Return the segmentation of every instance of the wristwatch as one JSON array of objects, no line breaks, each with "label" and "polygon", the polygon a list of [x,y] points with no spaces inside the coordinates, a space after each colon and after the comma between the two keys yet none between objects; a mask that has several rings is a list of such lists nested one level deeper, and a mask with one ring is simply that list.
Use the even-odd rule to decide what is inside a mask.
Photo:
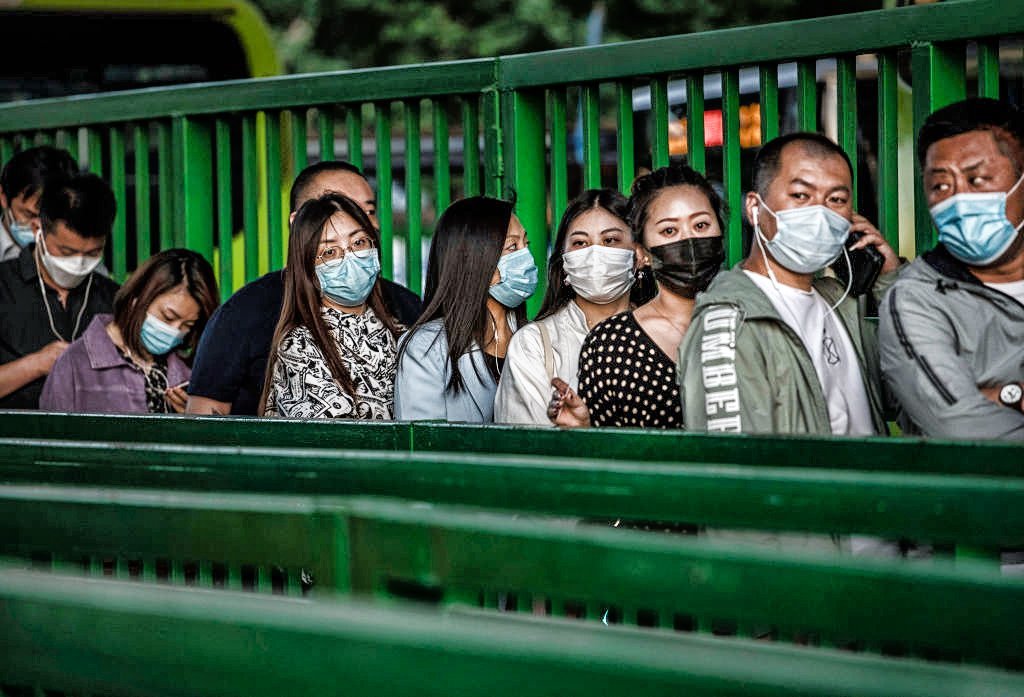
[{"label": "wristwatch", "polygon": [[1021,408],[1022,399],[1024,399],[1024,390],[1019,383],[1008,383],[1001,388],[999,394],[999,400],[1004,406],[1012,408],[1019,411]]}]

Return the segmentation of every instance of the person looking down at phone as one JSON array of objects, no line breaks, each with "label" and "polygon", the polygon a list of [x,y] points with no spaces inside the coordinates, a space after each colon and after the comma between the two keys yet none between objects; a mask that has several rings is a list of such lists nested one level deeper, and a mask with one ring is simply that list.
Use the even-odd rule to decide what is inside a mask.
[{"label": "person looking down at phone", "polygon": [[184,413],[187,400],[185,389],[191,370],[179,352],[193,352],[206,323],[218,304],[218,290],[212,266],[200,254],[184,249],[169,249],[155,255],[141,265],[118,291],[113,300],[113,314],[100,314],[94,317],[81,337],[70,344],[54,365],[42,389],[39,408],[46,411],[93,413]]},{"label": "person looking down at phone", "polygon": [[881,366],[886,381],[902,407],[899,421],[904,432],[949,438],[1024,440],[1024,413],[1022,407],[1024,372],[1024,112],[994,99],[972,98],[945,107],[928,116],[920,131],[917,146],[925,195],[938,236],[938,245],[912,262],[880,305]]},{"label": "person looking down at phone", "polygon": [[846,284],[818,273],[837,260],[842,264],[857,251],[870,247],[882,256],[881,273],[872,290],[878,295],[894,280],[901,261],[876,228],[865,218],[855,214],[852,193],[852,168],[845,152],[826,137],[812,133],[795,133],[771,140],[759,152],[754,165],[754,191],[747,193],[744,210],[755,231],[750,255],[730,271],[720,273],[697,301],[689,328],[679,349],[679,374],[684,421],[687,429],[730,432],[870,435],[887,433],[879,374],[876,337],[872,326],[865,323],[851,290],[854,279],[865,276],[854,266]]}]

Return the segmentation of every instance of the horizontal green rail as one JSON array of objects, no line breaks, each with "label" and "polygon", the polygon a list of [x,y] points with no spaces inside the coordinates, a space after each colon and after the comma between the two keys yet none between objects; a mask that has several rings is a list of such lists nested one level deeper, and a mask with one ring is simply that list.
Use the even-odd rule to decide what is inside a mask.
[{"label": "horizontal green rail", "polygon": [[776,696],[799,694],[887,697],[1004,696],[1024,693],[1024,677],[1000,671],[909,662],[747,642],[722,642],[711,638],[672,636],[619,627],[601,628],[569,622],[542,622],[514,616],[486,617],[368,606],[351,602],[329,604],[182,589],[174,593],[140,584],[100,581],[84,584],[77,580],[15,570],[1,570],[0,581],[0,683],[17,686],[38,686],[40,690],[127,695],[223,695],[338,694],[341,683],[346,695],[516,695],[586,694],[633,695],[641,685],[645,695]]},{"label": "horizontal green rail", "polygon": [[989,566],[935,561],[912,564],[709,544],[704,541],[472,510],[375,499],[343,499],[48,487],[0,486],[0,554],[78,574],[91,569],[124,579],[299,595],[301,574],[312,577],[318,598],[332,590],[481,606],[500,594],[520,608],[546,607],[546,614],[600,617],[607,608],[624,624],[746,635],[761,634],[786,641],[815,639],[824,646],[839,645],[875,652],[1024,668],[1018,630],[1024,619],[1024,580],[1003,577]]},{"label": "horizontal green rail", "polygon": [[671,521],[723,527],[861,534],[991,548],[1024,546],[1024,479],[965,475],[914,474],[763,465],[749,466],[462,453],[231,447],[0,439],[0,481],[225,491],[391,496],[409,499],[565,515]]},{"label": "horizontal green rail", "polygon": [[10,411],[0,413],[0,438],[121,442],[127,437],[137,443],[187,443],[199,446],[219,445],[378,450],[390,451],[516,454],[557,457],[575,453],[598,453],[603,460],[617,460],[782,466],[894,472],[965,474],[1020,477],[1020,445],[990,441],[966,442],[916,438],[832,438],[812,436],[755,436],[619,429],[566,430],[489,425],[485,426],[422,422],[348,423],[331,420],[256,419],[241,417],[188,417],[105,415],[76,415]]}]

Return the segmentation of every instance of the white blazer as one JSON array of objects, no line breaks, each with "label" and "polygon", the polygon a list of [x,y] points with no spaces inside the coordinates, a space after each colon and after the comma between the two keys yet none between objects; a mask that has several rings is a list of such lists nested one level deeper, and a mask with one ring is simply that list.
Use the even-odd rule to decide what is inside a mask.
[{"label": "white blazer", "polygon": [[477,346],[459,358],[458,366],[463,379],[465,389],[456,394],[446,388],[451,374],[448,362],[448,343],[442,320],[438,319],[423,324],[415,333],[402,335],[399,344],[401,355],[397,368],[394,398],[394,414],[396,420],[445,420],[451,422],[488,423],[493,421],[494,396],[497,385],[485,364],[486,356]]},{"label": "white blazer", "polygon": [[579,356],[582,344],[589,331],[584,314],[575,301],[570,301],[562,308],[547,318],[526,325],[514,335],[509,344],[505,365],[496,394],[494,409],[494,421],[498,423],[529,424],[541,426],[552,426],[546,412],[552,392],[541,334],[540,325],[547,331],[551,347],[551,359],[554,376],[561,378],[575,391],[578,387]]}]

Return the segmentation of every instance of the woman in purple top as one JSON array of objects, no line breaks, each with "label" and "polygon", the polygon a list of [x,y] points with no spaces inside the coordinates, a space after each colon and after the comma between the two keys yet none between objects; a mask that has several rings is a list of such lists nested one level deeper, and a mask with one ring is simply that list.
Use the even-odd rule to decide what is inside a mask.
[{"label": "woman in purple top", "polygon": [[81,338],[71,344],[55,363],[43,388],[39,409],[46,411],[101,413],[184,413],[187,397],[185,389],[191,370],[176,350],[193,351],[206,322],[218,304],[218,291],[212,267],[201,255],[185,249],[170,249],[153,256],[136,270],[114,297],[114,315],[96,315]]}]

